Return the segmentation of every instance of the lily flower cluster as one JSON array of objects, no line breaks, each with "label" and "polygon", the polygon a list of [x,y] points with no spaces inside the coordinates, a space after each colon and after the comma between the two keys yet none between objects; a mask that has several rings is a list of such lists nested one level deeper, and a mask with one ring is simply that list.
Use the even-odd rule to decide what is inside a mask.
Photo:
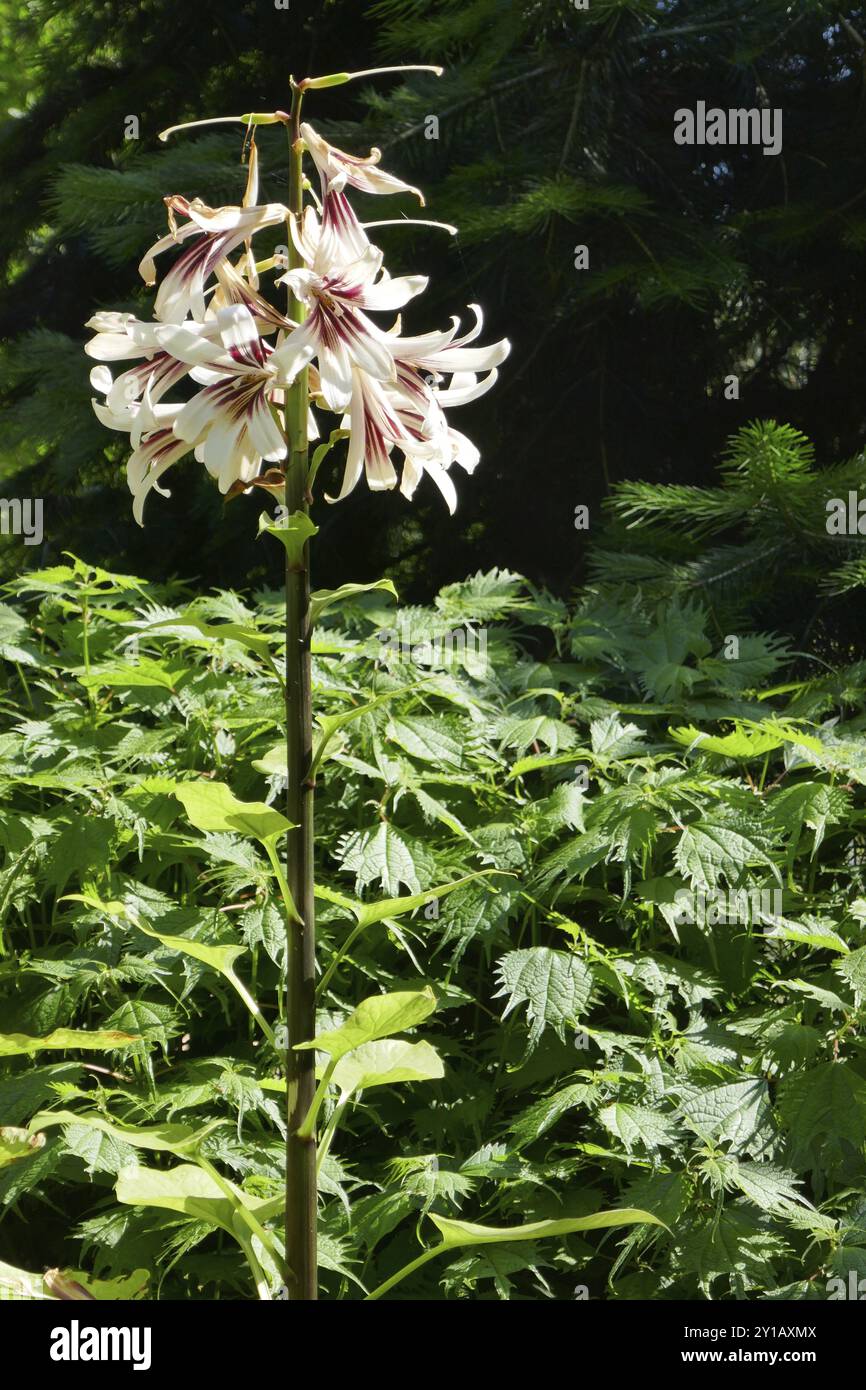
[{"label": "lily flower cluster", "polygon": [[[447,421],[446,410],[479,397],[491,387],[510,348],[506,339],[486,348],[475,345],[482,327],[481,311],[473,305],[474,325],[461,336],[458,318],[447,330],[401,337],[399,317],[388,325],[369,316],[393,315],[426,288],[425,276],[390,276],[349,201],[348,190],[379,194],[421,193],[379,168],[379,151],[359,159],[334,148],[306,123],[300,133],[317,170],[321,195],[295,219],[282,204],[258,204],[257,149],[251,144],[247,190],[241,205],[217,208],[179,196],[166,197],[170,231],[145,254],[139,270],[148,286],[156,282],[156,259],[177,248],[180,252],[158,288],[153,323],[126,313],[98,312],[86,325],[95,332],[85,351],[98,362],[91,374],[96,415],[108,428],[129,433],[132,452],[126,469],[136,520],[143,525],[143,507],[151,490],[169,496],[161,481],[169,468],[190,453],[203,464],[224,494],[244,491],[288,457],[293,446],[285,421],[286,392],[306,368],[309,387],[308,438],[320,437],[319,412],[333,412],[348,443],[342,486],[332,501],[344,500],[364,474],[371,490],[395,488],[411,499],[425,473],[435,482],[452,513],[457,505],[451,465],[472,472],[480,458],[476,447]],[[295,254],[257,264],[251,245],[256,233],[287,221]],[[276,280],[304,310],[302,322],[273,306],[260,290],[259,271],[276,263]],[[130,363],[113,375],[112,363]],[[394,456],[403,456],[399,476]],[[171,400],[176,387],[184,399]]]}]

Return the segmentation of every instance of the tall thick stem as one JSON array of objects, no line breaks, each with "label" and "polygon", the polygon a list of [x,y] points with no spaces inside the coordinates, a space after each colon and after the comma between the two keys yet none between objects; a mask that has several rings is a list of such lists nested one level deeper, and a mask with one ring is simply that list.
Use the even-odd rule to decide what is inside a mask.
[{"label": "tall thick stem", "polygon": [[[297,1133],[313,1101],[315,1090],[315,1052],[294,1050],[295,1044],[310,1040],[315,1034],[315,957],[313,868],[312,704],[310,674],[309,549],[306,545],[299,563],[287,557],[286,576],[286,712],[288,777],[286,815],[295,828],[287,833],[287,884],[302,921],[288,923],[287,982],[287,1058],[286,1255],[289,1300],[315,1300],[317,1295],[316,1219],[317,1215],[316,1136]],[[308,408],[308,383],[305,369],[287,391],[286,420],[289,448],[286,476],[286,505],[290,516],[308,508],[307,412]],[[290,129],[289,212],[299,219],[303,202],[302,146],[299,127],[302,93],[294,85]],[[304,319],[304,306],[290,295],[289,316],[297,323]],[[296,266],[300,260],[291,234],[288,239],[290,265]]]}]

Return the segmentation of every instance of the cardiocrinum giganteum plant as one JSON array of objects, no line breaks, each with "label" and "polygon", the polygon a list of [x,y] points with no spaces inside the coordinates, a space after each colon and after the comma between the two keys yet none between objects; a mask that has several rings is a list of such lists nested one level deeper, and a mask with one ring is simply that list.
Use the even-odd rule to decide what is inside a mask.
[{"label": "cardiocrinum giganteum plant", "polygon": [[[473,305],[474,324],[462,335],[458,318],[447,329],[404,337],[397,314],[427,286],[424,275],[390,276],[368,232],[351,205],[350,194],[421,193],[380,168],[378,150],[362,158],[336,149],[300,118],[305,94],[370,72],[291,81],[291,110],[190,122],[191,127],[232,120],[241,123],[249,173],[241,205],[212,208],[198,198],[166,196],[169,230],[144,256],[139,269],[148,286],[157,280],[157,261],[178,252],[158,286],[152,323],[125,313],[100,312],[89,321],[95,411],[105,426],[131,435],[127,475],[135,517],[141,525],[151,492],[167,497],[165,474],[189,455],[204,465],[226,497],[260,487],[277,500],[277,512],[262,511],[259,526],[285,547],[286,814],[264,804],[238,801],[223,783],[178,783],[177,795],[194,827],[206,831],[235,830],[259,840],[268,857],[286,913],[285,1040],[274,1031],[228,961],[219,966],[249,1008],[285,1069],[287,1116],[285,1248],[264,1226],[268,1211],[255,1209],[190,1140],[183,1148],[235,1209],[234,1226],[262,1298],[282,1279],[290,1299],[315,1299],[317,1175],[345,1106],[366,1087],[442,1076],[442,1062],[430,1044],[396,1038],[428,1017],[437,1003],[430,987],[377,995],[364,1001],[341,1025],[317,1036],[313,861],[314,776],[322,750],[313,744],[310,655],[312,621],[333,596],[310,594],[310,545],[317,529],[310,518],[319,467],[334,446],[345,452],[341,487],[328,503],[343,502],[363,477],[373,491],[397,487],[410,500],[425,477],[436,485],[452,513],[457,504],[453,465],[471,473],[480,458],[474,444],[450,424],[445,411],[476,398],[492,387],[510,344],[477,345],[483,316]],[[433,1217],[443,1238],[367,1297],[377,1297],[434,1255],[463,1246],[652,1220],[647,1213],[625,1210],[501,1230]],[[288,133],[288,202],[259,204],[256,127],[282,124]],[[451,884],[394,902],[367,906],[344,899],[358,917],[351,936],[374,922],[414,909],[458,885]],[[258,231],[287,225],[287,247],[257,262],[254,241]],[[331,1115],[317,1147],[317,1120],[327,1096]],[[115,376],[107,363],[132,362]],[[305,158],[318,178],[307,179]]]}]

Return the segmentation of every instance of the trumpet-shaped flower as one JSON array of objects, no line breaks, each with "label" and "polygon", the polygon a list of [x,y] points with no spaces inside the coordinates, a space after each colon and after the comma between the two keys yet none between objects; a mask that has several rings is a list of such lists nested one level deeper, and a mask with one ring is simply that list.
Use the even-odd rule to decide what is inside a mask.
[{"label": "trumpet-shaped flower", "polygon": [[382,253],[371,246],[354,263],[329,270],[319,238],[311,267],[290,271],[277,282],[286,285],[298,299],[309,307],[307,317],[274,352],[274,365],[288,384],[311,359],[317,358],[323,398],[332,411],[346,409],[352,394],[352,374],[355,367],[384,382],[395,376],[393,345],[396,340],[369,319],[364,311],[392,311],[400,308],[427,286],[426,276],[389,277],[382,272]]},{"label": "trumpet-shaped flower", "polygon": [[[189,314],[201,321],[205,315],[204,287],[218,266],[229,254],[261,228],[285,221],[287,209],[281,203],[243,207],[229,206],[213,210],[197,199],[190,201],[179,195],[164,199],[169,211],[171,231],[152,246],[140,263],[139,271],[146,284],[153,285],[156,278],[155,257],[163,252],[188,240],[192,243],[184,249],[160,286],[155,303],[156,317],[162,321],[179,323]],[[178,229],[175,219],[176,212],[190,219]]]},{"label": "trumpet-shaped flower", "polygon": [[302,124],[301,134],[319,173],[322,193],[322,217],[321,236],[322,244],[331,265],[343,264],[357,259],[364,254],[370,243],[345,193],[347,186],[369,194],[389,195],[404,192],[415,194],[423,207],[424,199],[420,190],[381,170],[378,165],[382,153],[374,147],[366,158],[349,155],[331,145],[308,124]]}]

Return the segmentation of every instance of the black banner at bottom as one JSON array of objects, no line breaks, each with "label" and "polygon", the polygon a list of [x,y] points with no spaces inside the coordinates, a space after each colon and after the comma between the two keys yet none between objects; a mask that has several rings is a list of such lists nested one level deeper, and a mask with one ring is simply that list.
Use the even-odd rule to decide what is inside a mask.
[{"label": "black banner at bottom", "polygon": [[[773,1371],[800,1365],[829,1372],[851,1361],[862,1342],[863,1324],[858,1298],[831,1301],[781,1302],[538,1302],[530,1303],[385,1301],[369,1306],[348,1302],[299,1306],[288,1303],[57,1302],[0,1304],[0,1343],[26,1350],[27,1369],[61,1382],[67,1374],[137,1374],[140,1378],[184,1374],[271,1375],[280,1364],[298,1366],[298,1357],[332,1355],[335,1341],[377,1333],[376,1360],[385,1371],[390,1357],[408,1348],[412,1359],[393,1362],[407,1370],[426,1346],[434,1360],[424,1363],[425,1376],[436,1374],[436,1355],[448,1362],[452,1336],[459,1338],[461,1371],[465,1374],[470,1363],[488,1374],[499,1367],[513,1374],[516,1348],[535,1346],[534,1357],[590,1354],[620,1372],[631,1369],[664,1373],[673,1367],[691,1368],[757,1366]],[[344,1342],[347,1355],[363,1354],[363,1340]]]}]

